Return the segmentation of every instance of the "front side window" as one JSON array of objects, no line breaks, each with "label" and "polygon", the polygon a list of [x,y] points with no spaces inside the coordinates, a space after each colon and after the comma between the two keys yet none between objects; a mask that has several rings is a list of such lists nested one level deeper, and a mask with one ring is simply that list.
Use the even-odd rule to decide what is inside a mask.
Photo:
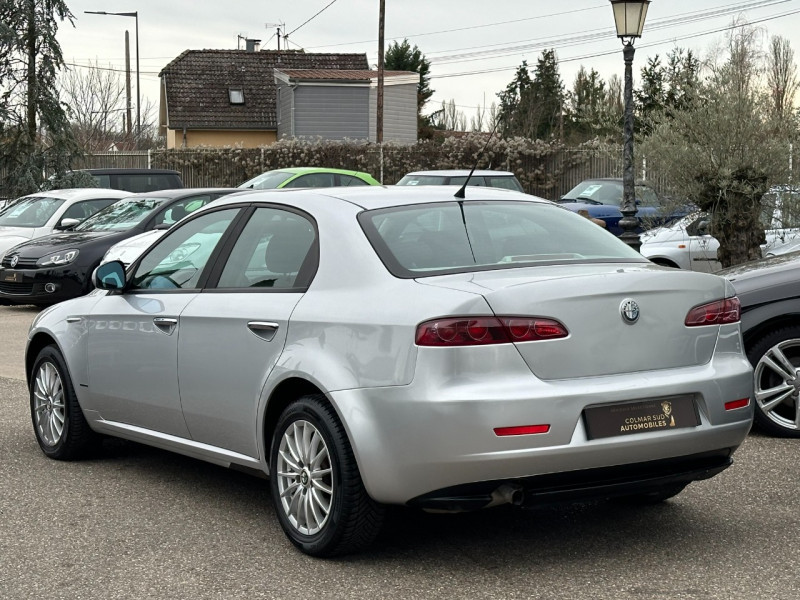
[{"label": "front side window", "polygon": [[198,217],[179,227],[173,229],[156,244],[141,261],[131,279],[131,287],[135,289],[192,289],[197,287],[202,273],[219,242],[238,212],[238,208],[210,212]]},{"label": "front side window", "polygon": [[410,206],[361,212],[359,219],[373,246],[389,270],[398,277],[416,277],[446,273],[537,265],[600,262],[643,262],[644,258],[626,244],[585,218],[552,204],[525,202],[497,202],[465,201]]},{"label": "front side window", "polygon": [[168,199],[157,197],[150,197],[146,198],[136,197],[121,200],[99,211],[76,227],[74,231],[125,231],[134,227],[145,221],[151,214]]},{"label": "front side window", "polygon": [[118,201],[118,199],[95,199],[75,203],[64,212],[62,219],[72,218],[73,219],[83,220],[91,216],[100,210]]},{"label": "front side window", "polygon": [[64,203],[63,199],[47,197],[33,197],[18,201],[0,213],[0,226],[21,227],[32,228],[44,226],[47,222],[55,213],[58,208]]},{"label": "front side window", "polygon": [[243,230],[232,251],[217,285],[218,288],[264,288],[278,290],[298,289],[307,286],[313,273],[312,253],[315,247],[316,232],[313,224],[304,216],[284,210],[264,207],[256,210]]}]

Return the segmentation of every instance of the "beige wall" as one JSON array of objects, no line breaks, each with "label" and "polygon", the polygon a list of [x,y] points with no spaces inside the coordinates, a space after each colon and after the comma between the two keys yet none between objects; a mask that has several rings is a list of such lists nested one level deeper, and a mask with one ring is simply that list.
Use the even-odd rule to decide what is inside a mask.
[{"label": "beige wall", "polygon": [[[251,148],[274,143],[277,139],[277,131],[213,130],[187,130],[185,147],[189,148],[201,146],[212,147],[236,147]],[[167,129],[167,149],[184,148],[183,131]]]}]

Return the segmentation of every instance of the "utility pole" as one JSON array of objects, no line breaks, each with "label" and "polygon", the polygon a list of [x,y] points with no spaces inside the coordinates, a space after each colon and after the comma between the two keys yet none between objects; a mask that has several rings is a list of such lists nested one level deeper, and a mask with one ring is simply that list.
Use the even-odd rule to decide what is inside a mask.
[{"label": "utility pole", "polygon": [[380,0],[379,7],[379,28],[378,69],[377,103],[376,116],[376,140],[379,146],[380,160],[380,180],[383,184],[383,129],[384,95],[384,39],[385,17],[385,0]]},{"label": "utility pole", "polygon": [[126,81],[126,130],[127,136],[130,140],[132,129],[132,110],[131,87],[131,73],[130,56],[129,33],[127,29],[125,32],[125,59]]}]

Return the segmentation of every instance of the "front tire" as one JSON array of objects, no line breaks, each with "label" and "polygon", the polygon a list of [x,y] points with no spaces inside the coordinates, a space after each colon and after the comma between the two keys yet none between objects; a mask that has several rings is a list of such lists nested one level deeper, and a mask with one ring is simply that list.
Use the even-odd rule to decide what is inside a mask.
[{"label": "front tire", "polygon": [[774,330],[761,337],[747,349],[747,356],[754,368],[755,424],[765,433],[779,437],[800,438],[800,326],[793,325]]},{"label": "front tire", "polygon": [[273,498],[280,523],[290,541],[308,555],[324,557],[349,553],[365,548],[377,536],[382,523],[384,510],[367,495],[348,438],[335,412],[322,395],[309,395],[301,398],[290,404],[283,412],[277,424],[270,453],[270,484]]},{"label": "front tire", "polygon": [[79,404],[64,360],[59,350],[54,346],[47,346],[41,350],[35,361],[30,381],[30,403],[32,423],[37,441],[41,449],[48,457],[59,460],[73,460],[84,455],[97,439],[96,434],[89,428]]}]

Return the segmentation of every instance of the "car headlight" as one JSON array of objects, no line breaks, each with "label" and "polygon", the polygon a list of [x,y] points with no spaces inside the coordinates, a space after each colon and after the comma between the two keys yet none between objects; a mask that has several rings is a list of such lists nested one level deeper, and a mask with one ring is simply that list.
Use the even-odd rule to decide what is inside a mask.
[{"label": "car headlight", "polygon": [[69,264],[75,260],[79,254],[79,250],[75,249],[69,249],[71,250],[61,251],[47,255],[37,260],[37,266],[56,266]]}]

